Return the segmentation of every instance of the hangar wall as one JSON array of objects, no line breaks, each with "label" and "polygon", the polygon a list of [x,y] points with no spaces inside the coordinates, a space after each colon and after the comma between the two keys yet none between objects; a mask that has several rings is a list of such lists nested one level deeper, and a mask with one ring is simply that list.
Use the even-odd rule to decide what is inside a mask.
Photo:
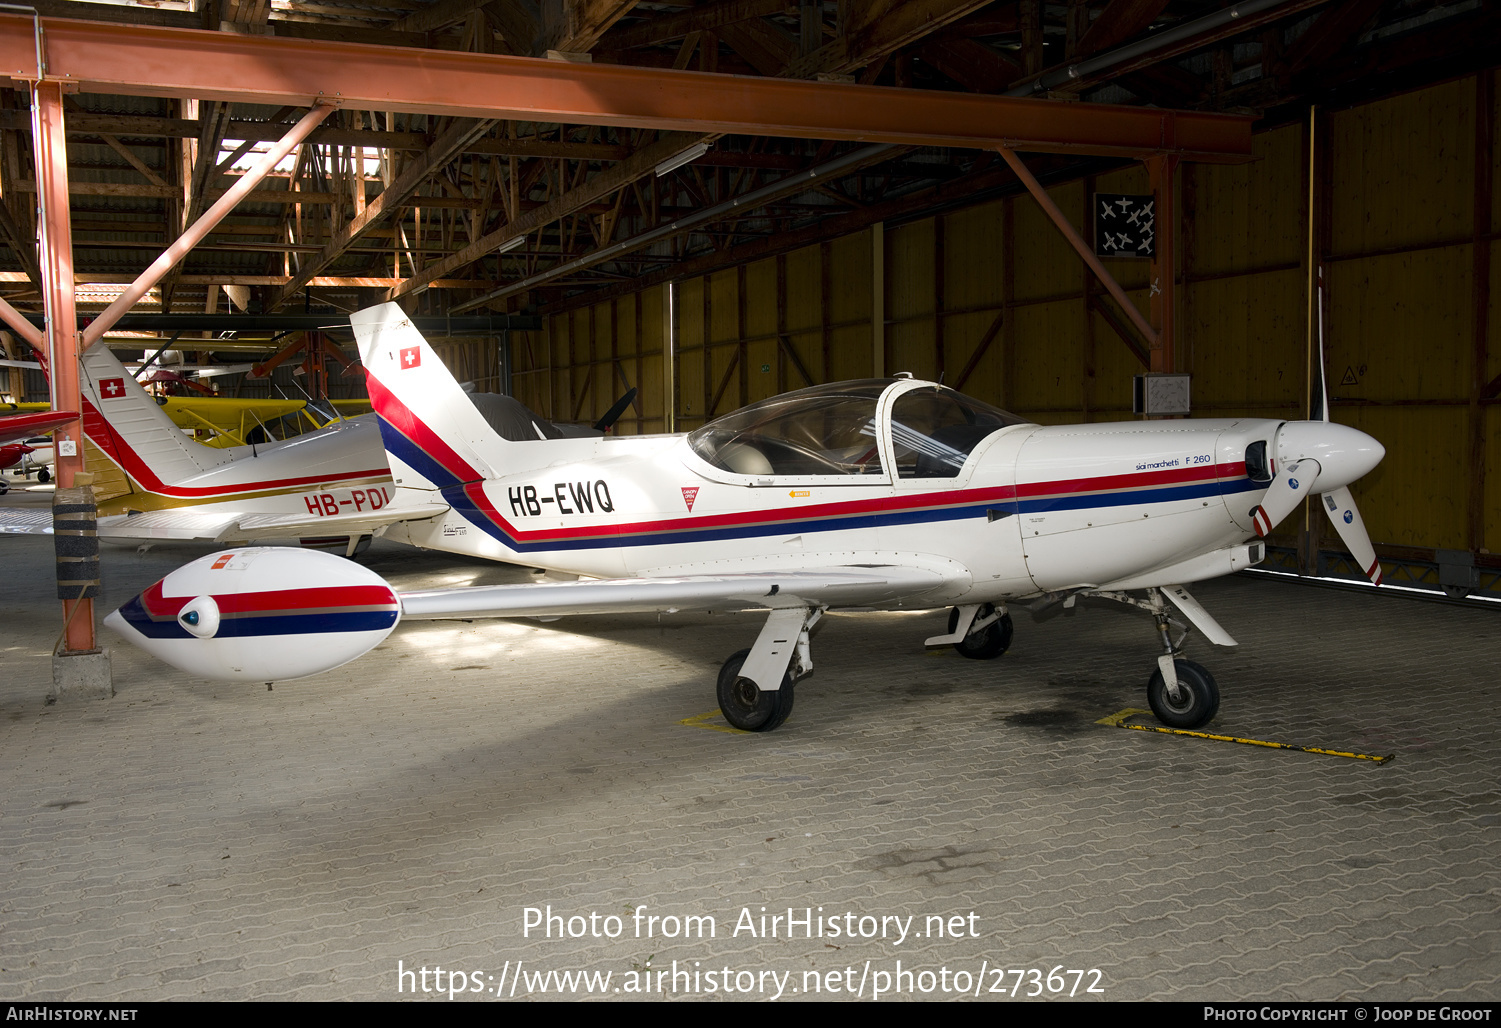
[{"label": "hangar wall", "polygon": [[[618,432],[684,431],[752,400],[812,383],[872,374],[874,247],[880,245],[885,369],[935,378],[1043,423],[1129,419],[1131,377],[1144,369],[1105,314],[1099,286],[1034,201],[1020,195],[939,217],[859,233],[676,284],[677,330],[670,378],[662,363],[667,339],[667,286],[552,315],[540,333],[513,334],[513,389],[519,398],[556,421],[589,422],[599,417],[630,384],[642,390]],[[1438,547],[1486,553],[1501,540],[1501,340],[1498,171],[1496,75],[1493,71],[1319,116],[1313,228],[1327,276],[1327,351],[1335,418],[1376,435],[1389,449],[1384,463],[1354,487],[1371,535],[1384,555],[1431,556]],[[1196,415],[1298,418],[1305,409],[1307,381],[1308,130],[1306,124],[1274,128],[1255,136],[1256,162],[1240,166],[1186,165],[1179,171],[1178,369],[1192,373]],[[1089,192],[1148,192],[1146,171],[1139,167],[1055,187],[1050,193],[1077,226]],[[1146,261],[1112,261],[1111,270],[1145,312],[1147,302]]]}]

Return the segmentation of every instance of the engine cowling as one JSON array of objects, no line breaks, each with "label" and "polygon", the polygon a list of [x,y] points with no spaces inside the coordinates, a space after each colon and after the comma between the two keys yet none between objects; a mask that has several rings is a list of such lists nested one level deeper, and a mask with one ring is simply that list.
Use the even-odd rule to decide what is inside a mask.
[{"label": "engine cowling", "polygon": [[104,623],[142,649],[189,674],[223,681],[268,682],[301,678],[330,670],[361,656],[384,640],[399,622],[401,606],[397,594],[379,575],[349,560],[323,552],[274,547],[249,547],[214,553],[179,568],[108,616]]}]

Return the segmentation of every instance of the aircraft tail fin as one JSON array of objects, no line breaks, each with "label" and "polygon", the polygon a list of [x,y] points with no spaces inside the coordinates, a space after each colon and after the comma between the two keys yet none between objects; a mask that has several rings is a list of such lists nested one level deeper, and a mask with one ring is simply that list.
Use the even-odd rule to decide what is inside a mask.
[{"label": "aircraft tail fin", "polygon": [[83,424],[86,437],[100,452],[146,489],[177,482],[233,459],[234,454],[198,443],[183,432],[101,341],[87,350],[82,357],[81,389],[84,399]]},{"label": "aircraft tail fin", "polygon": [[396,303],[387,303],[352,314],[350,318],[366,373],[369,395],[380,422],[382,437],[395,481],[404,488],[441,489],[496,477],[503,450],[511,445],[489,425],[402,309]]}]

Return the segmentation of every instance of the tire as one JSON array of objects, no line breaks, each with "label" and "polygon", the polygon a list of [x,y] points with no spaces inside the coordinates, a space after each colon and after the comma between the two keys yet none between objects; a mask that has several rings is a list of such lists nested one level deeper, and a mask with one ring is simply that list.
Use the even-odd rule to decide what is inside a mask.
[{"label": "tire", "polygon": [[[980,631],[953,645],[960,654],[970,659],[995,659],[1007,651],[1012,640],[1014,626],[1009,614],[1003,614],[1000,619]],[[957,607],[951,610],[948,624],[951,635],[957,628],[959,612]],[[976,620],[990,616],[994,610],[993,605],[985,604],[978,609],[975,616]]]},{"label": "tire", "polygon": [[38,471],[37,478],[38,482],[44,484],[50,481],[52,477],[50,470],[44,467]]},{"label": "tire", "polygon": [[1188,729],[1198,728],[1208,723],[1217,712],[1220,700],[1216,682],[1207,669],[1193,661],[1179,659],[1174,662],[1180,688],[1187,691],[1187,695],[1175,702],[1169,693],[1161,670],[1154,672],[1147,685],[1147,696],[1150,707],[1159,721],[1170,727]]},{"label": "tire", "polygon": [[722,714],[733,727],[747,732],[769,732],[783,724],[791,712],[794,700],[793,683],[789,675],[784,675],[780,689],[775,691],[762,690],[748,679],[740,677],[739,672],[750,652],[748,648],[732,655],[723,665],[718,675],[717,696]]}]

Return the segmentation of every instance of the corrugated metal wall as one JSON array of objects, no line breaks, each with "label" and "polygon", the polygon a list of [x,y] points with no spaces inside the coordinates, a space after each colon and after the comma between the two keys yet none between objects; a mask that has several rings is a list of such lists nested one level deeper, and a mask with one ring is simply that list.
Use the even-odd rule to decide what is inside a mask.
[{"label": "corrugated metal wall", "polygon": [[[667,287],[550,317],[544,332],[513,334],[513,383],[516,396],[556,421],[593,422],[631,384],[642,393],[617,430],[632,433],[690,429],[749,401],[814,382],[869,376],[873,369],[874,240],[881,246],[885,369],[936,378],[1043,423],[1130,418],[1131,376],[1145,369],[1097,309],[1100,291],[1068,244],[1029,197],[992,202],[946,216],[854,235],[676,285],[675,357],[670,381],[662,365],[669,329]],[[1319,117],[1313,231],[1327,271],[1327,349],[1335,418],[1381,438],[1389,457],[1355,489],[1373,539],[1388,546],[1486,550],[1501,540],[1501,468],[1501,418],[1495,403],[1501,369],[1501,262],[1495,256],[1498,221],[1495,72]],[[1179,172],[1178,368],[1193,374],[1194,409],[1199,416],[1299,417],[1306,407],[1309,127],[1294,125],[1257,134],[1255,163],[1238,166],[1187,165]],[[1055,188],[1051,194],[1077,226],[1091,191],[1148,193],[1146,170],[1139,167]],[[1146,311],[1146,261],[1112,261],[1111,271]]]}]

